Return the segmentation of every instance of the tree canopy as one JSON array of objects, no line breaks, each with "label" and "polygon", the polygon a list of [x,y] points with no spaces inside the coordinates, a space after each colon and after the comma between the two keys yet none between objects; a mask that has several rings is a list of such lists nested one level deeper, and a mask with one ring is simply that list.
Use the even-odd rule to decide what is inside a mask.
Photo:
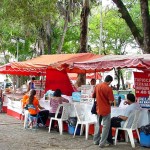
[{"label": "tree canopy", "polygon": [[[2,0],[0,3],[0,27],[1,25],[0,34],[0,52],[4,54],[5,58],[5,63],[9,62],[12,58],[10,56],[16,57],[17,43],[11,43],[11,39],[25,39],[25,44],[18,41],[19,53],[19,61],[34,57],[35,56],[43,54],[66,53],[88,52],[99,53],[100,27],[100,14],[99,10],[100,4],[95,0],[86,0],[82,1],[74,0],[29,0],[25,1],[15,0]],[[102,35],[103,33],[102,42],[102,48],[101,53],[104,54],[125,54],[125,50],[127,45],[136,46],[135,42],[142,49],[145,54],[150,52],[149,16],[149,9],[148,0],[111,0],[116,4],[110,7],[103,8],[102,14],[103,24]],[[85,14],[85,10],[87,10],[87,14]],[[86,21],[84,17],[87,17]]]},{"label": "tree canopy", "polygon": [[[123,18],[130,29],[131,32],[134,38],[139,46],[143,51],[145,53],[150,53],[150,23],[149,6],[149,1],[147,0],[129,0],[131,1],[125,0],[112,0],[116,5],[118,8],[119,13],[120,13],[122,18]],[[131,16],[130,11],[135,4],[139,4],[138,5],[140,9],[140,14],[142,25],[141,23],[141,28],[138,28],[138,23],[137,25],[134,21],[134,18]]]}]

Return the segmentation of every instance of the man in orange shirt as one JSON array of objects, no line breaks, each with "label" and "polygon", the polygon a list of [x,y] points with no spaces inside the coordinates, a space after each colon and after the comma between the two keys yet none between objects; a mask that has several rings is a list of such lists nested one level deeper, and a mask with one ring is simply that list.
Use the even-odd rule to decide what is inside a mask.
[{"label": "man in orange shirt", "polygon": [[[113,80],[112,76],[108,75],[105,78],[104,82],[96,85],[95,90],[94,88],[93,98],[96,98],[97,106],[96,105],[97,117],[97,124],[95,126],[94,138],[93,139],[95,145],[99,145],[100,148],[102,148],[111,144],[113,144],[113,142],[107,141],[107,139],[110,127],[111,115],[111,104],[113,103],[114,99],[112,88],[109,86],[110,84]],[[103,125],[101,137],[100,136],[100,126],[102,121],[103,121]],[[107,143],[108,142],[110,143]]]}]

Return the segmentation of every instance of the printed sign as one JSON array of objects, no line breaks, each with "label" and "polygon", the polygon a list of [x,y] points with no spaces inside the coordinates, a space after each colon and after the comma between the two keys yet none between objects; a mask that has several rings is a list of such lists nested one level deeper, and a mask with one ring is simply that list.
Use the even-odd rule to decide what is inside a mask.
[{"label": "printed sign", "polygon": [[150,108],[150,73],[146,72],[134,72],[134,76],[135,88],[135,94],[138,99],[138,101],[141,107],[144,108]]},{"label": "printed sign", "polygon": [[92,97],[94,89],[95,88],[91,85],[82,85],[81,88],[81,102],[93,102],[93,98]]},{"label": "printed sign", "polygon": [[134,72],[134,76],[135,90],[136,97],[149,97],[150,95],[150,71],[149,73],[145,72]]},{"label": "printed sign", "polygon": [[139,103],[142,108],[150,108],[150,98],[148,97],[139,97]]}]

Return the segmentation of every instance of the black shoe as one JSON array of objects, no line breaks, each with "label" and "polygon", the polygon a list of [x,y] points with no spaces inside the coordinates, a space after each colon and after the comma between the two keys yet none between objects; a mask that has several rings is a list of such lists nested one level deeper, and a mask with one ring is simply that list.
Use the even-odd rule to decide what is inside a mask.
[{"label": "black shoe", "polygon": [[56,131],[59,132],[59,128],[57,128]]},{"label": "black shoe", "polygon": [[120,140],[116,140],[119,142],[125,142],[125,139],[118,139]]},{"label": "black shoe", "polygon": [[53,127],[51,127],[51,130],[55,130],[55,128]]},{"label": "black shoe", "polygon": [[93,142],[94,145],[99,145],[99,142]]},{"label": "black shoe", "polygon": [[100,148],[108,147],[113,146],[112,144],[108,143],[107,143],[103,145],[99,145]]},{"label": "black shoe", "polygon": [[113,140],[109,141],[107,140],[108,143],[112,145],[114,145]]}]

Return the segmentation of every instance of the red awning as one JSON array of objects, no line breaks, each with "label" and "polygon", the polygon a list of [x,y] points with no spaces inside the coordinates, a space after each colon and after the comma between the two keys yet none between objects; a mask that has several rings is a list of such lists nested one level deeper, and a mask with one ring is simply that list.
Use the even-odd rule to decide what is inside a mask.
[{"label": "red awning", "polygon": [[77,54],[60,54],[46,55],[42,55],[36,58],[22,62],[14,62],[11,64],[12,68],[21,68],[19,69],[25,68],[23,69],[28,68],[33,69],[40,68],[38,69],[42,68],[49,69],[53,68],[54,69],[61,70],[65,69],[66,71],[71,73],[72,72],[80,73],[95,72],[99,70],[94,70],[90,69],[85,71],[75,67],[72,65],[76,62],[79,62],[91,60],[103,56],[93,54],[91,53],[79,53]]},{"label": "red awning", "polygon": [[108,71],[114,68],[129,68],[146,69],[150,69],[150,54],[136,55],[97,55],[89,53],[79,53],[77,54],[62,54],[46,55],[42,55],[36,58],[22,62],[14,62],[8,67],[2,69],[1,73],[8,74],[33,75],[45,74],[45,73],[47,69],[51,69],[64,70],[69,73],[84,73],[101,72]]},{"label": "red awning", "polygon": [[60,67],[61,65],[68,64],[73,64],[75,62],[80,62],[90,60],[94,58],[96,58],[100,56],[90,53],[79,53],[77,54],[58,54],[46,55],[42,55],[38,57],[28,60],[21,62],[13,62],[12,65],[13,68],[17,67],[22,68],[41,68],[50,66],[55,67]]},{"label": "red awning", "polygon": [[44,76],[46,74],[45,69],[25,69],[21,68],[23,69],[17,68],[12,68],[10,63],[9,63],[7,64],[6,64],[2,66],[0,66],[0,73],[3,74],[19,75],[27,76],[31,75],[38,76],[42,76],[40,75]]}]

